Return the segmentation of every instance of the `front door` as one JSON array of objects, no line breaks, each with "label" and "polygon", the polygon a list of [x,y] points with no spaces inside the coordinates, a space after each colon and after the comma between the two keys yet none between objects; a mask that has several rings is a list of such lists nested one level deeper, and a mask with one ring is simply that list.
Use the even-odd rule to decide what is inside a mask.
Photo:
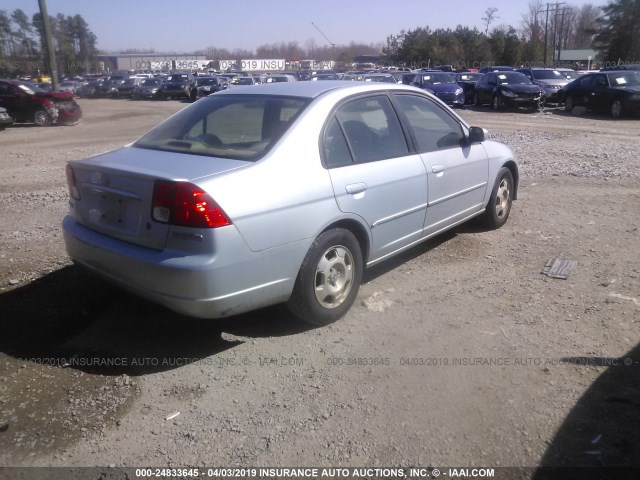
[{"label": "front door", "polygon": [[427,97],[409,94],[396,94],[394,98],[399,110],[410,127],[414,142],[427,171],[428,195],[428,203],[424,227],[424,236],[431,236],[481,211],[488,184],[488,157],[483,146],[479,144],[469,145],[460,122],[444,108]]}]

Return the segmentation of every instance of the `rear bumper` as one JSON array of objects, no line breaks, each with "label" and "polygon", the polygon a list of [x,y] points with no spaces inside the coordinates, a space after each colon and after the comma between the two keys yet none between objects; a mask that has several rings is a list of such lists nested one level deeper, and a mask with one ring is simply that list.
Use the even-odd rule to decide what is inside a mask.
[{"label": "rear bumper", "polygon": [[101,234],[82,226],[68,215],[63,222],[63,233],[68,254],[75,263],[137,295],[141,296],[181,314],[201,318],[221,318],[286,301],[291,294],[299,266],[309,246],[309,242],[298,242],[259,252],[250,251],[234,226],[216,229],[215,234],[205,240],[212,248],[208,251],[191,254],[169,248],[159,251],[133,245]]}]

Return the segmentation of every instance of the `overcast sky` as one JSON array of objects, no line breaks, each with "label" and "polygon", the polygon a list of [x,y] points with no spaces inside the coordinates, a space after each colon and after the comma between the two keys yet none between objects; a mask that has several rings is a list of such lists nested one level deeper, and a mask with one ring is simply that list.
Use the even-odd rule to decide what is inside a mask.
[{"label": "overcast sky", "polygon": [[[368,44],[386,43],[386,36],[417,27],[452,28],[461,25],[485,31],[482,19],[488,7],[498,8],[493,26],[505,24],[520,28],[523,15],[527,10],[528,1],[516,0],[459,1],[443,0],[261,0],[257,1],[229,0],[46,0],[49,16],[81,14],[97,38],[99,49],[112,51],[130,48],[146,49],[153,48],[157,52],[188,52],[209,47],[255,50],[259,45],[296,41],[304,48],[310,39],[318,46],[330,44],[312,24],[312,22],[335,44],[347,44],[351,41]],[[38,0],[2,0],[0,8],[8,13],[20,7],[30,17],[39,10]],[[566,4],[578,7],[586,3],[598,5],[605,2],[574,0]]]}]

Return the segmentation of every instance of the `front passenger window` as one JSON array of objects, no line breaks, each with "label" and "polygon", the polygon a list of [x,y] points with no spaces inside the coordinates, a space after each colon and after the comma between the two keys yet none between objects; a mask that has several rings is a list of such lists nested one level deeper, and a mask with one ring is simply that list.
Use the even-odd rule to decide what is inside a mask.
[{"label": "front passenger window", "polygon": [[397,104],[406,117],[416,142],[419,153],[425,153],[449,148],[462,146],[465,137],[460,123],[445,111],[427,98],[415,95],[397,95]]}]

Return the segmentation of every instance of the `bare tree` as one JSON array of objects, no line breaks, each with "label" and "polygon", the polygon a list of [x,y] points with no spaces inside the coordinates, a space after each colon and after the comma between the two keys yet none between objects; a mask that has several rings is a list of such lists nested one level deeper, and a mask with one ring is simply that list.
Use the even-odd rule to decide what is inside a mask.
[{"label": "bare tree", "polygon": [[486,27],[485,30],[485,35],[489,34],[488,33],[489,27],[491,23],[495,20],[501,18],[495,15],[498,10],[499,9],[494,7],[490,7],[485,10],[485,17],[480,18],[484,23]]},{"label": "bare tree", "polygon": [[602,12],[600,8],[591,4],[585,4],[577,10],[572,31],[572,39],[571,44],[573,48],[590,48],[593,37],[593,33],[596,29],[597,25],[597,18],[601,16]]},{"label": "bare tree", "polygon": [[544,9],[544,4],[542,0],[530,0],[527,11],[522,18],[522,34],[526,40],[533,41],[541,41],[544,37],[544,20],[542,12]]}]

